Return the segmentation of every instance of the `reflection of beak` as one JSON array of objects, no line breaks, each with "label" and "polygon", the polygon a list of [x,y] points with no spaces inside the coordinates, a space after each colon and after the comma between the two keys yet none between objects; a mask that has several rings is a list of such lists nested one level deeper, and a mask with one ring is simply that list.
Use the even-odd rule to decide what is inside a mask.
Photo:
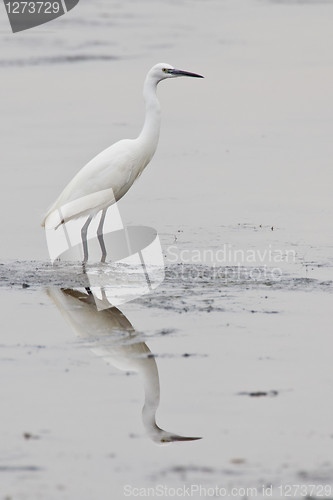
[{"label": "reflection of beak", "polygon": [[[169,441],[189,441],[203,439],[200,437],[188,437],[177,435],[171,435],[169,439],[171,440]],[[163,443],[163,440],[162,441]]]},{"label": "reflection of beak", "polygon": [[176,76],[184,76],[200,78],[204,78],[204,77],[198,74],[193,73],[180,70],[174,69],[170,69],[169,68],[168,73],[172,74]]}]

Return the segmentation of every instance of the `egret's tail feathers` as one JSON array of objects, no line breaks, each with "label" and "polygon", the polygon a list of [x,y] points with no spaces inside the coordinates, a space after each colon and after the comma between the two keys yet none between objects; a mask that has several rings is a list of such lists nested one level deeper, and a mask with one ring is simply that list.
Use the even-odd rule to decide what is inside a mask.
[{"label": "egret's tail feathers", "polygon": [[94,215],[104,208],[114,204],[116,202],[112,188],[103,190],[79,198],[61,205],[59,203],[52,207],[46,215],[41,225],[47,230],[56,229],[62,224],[72,219],[78,218],[87,214]]}]

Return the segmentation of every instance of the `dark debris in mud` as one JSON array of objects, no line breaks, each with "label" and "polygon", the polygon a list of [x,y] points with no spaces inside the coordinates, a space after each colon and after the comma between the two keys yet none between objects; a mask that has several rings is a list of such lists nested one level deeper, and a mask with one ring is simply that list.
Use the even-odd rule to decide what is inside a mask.
[{"label": "dark debris in mud", "polygon": [[274,397],[278,396],[279,392],[276,390],[271,390],[269,391],[253,391],[249,392],[243,391],[245,392],[239,392],[238,395],[246,395],[252,397]]},{"label": "dark debris in mud", "polygon": [[[217,476],[221,475],[226,476],[239,476],[243,474],[242,468],[245,464],[245,460],[244,462],[237,462],[237,469],[231,468],[221,468],[221,469],[205,465],[175,465],[166,469],[157,472],[153,475],[152,479],[156,480],[162,477],[164,478],[171,476],[177,477],[184,481],[191,481],[194,477],[197,481],[198,476],[202,481],[208,480],[213,476]],[[236,463],[232,462],[230,463],[233,465]]]},{"label": "dark debris in mud", "polygon": [[44,470],[41,467],[33,465],[0,465],[0,472],[36,472]]},{"label": "dark debris in mud", "polygon": [[39,440],[40,438],[41,437],[37,435],[29,432],[24,432],[23,435],[24,439],[29,440]]}]

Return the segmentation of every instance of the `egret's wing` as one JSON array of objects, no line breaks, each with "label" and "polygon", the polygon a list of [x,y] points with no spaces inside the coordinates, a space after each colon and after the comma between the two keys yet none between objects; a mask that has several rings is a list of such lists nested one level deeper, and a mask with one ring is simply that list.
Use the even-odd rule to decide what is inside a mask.
[{"label": "egret's wing", "polygon": [[[113,145],[102,152],[95,157],[79,171],[66,187],[52,206],[47,213],[42,224],[49,228],[54,228],[61,223],[66,220],[99,210],[112,204],[124,195],[133,181],[133,175],[135,163],[135,149],[132,140],[123,140]],[[63,215],[59,221],[59,213]]]}]

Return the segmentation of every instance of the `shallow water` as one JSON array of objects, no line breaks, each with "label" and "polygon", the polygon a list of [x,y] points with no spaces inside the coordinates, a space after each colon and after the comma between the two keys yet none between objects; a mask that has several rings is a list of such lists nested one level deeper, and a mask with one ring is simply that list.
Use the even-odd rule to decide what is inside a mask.
[{"label": "shallow water", "polygon": [[[262,485],[271,486],[274,499],[289,495],[285,485],[315,485],[315,489],[293,491],[292,497],[332,497],[333,480],[332,441],[332,371],[331,354],[333,255],[331,186],[333,73],[332,66],[332,2],[233,1],[81,2],[78,7],[56,22],[12,36],[5,16],[0,17],[1,118],[0,122],[2,179],[1,187],[2,235],[0,256],[1,340],[2,416],[0,430],[0,498],[27,499],[124,498],[131,488],[200,486],[227,488],[219,495],[237,498],[262,496]],[[119,138],[136,136],[142,123],[141,84],[147,69],[163,59],[183,69],[205,74],[205,81],[179,80],[162,84],[159,93],[164,115],[159,148],[151,165],[118,206],[125,224],[152,226],[159,233],[166,266],[164,283],[153,292],[109,312],[97,313],[89,298],[87,278],[80,265],[50,264],[43,232],[39,225],[43,213],[72,175],[92,156]],[[152,426],[141,417],[145,395],[160,427],[173,434],[203,438],[157,445]],[[200,498],[200,492],[194,488],[192,498]]]}]

